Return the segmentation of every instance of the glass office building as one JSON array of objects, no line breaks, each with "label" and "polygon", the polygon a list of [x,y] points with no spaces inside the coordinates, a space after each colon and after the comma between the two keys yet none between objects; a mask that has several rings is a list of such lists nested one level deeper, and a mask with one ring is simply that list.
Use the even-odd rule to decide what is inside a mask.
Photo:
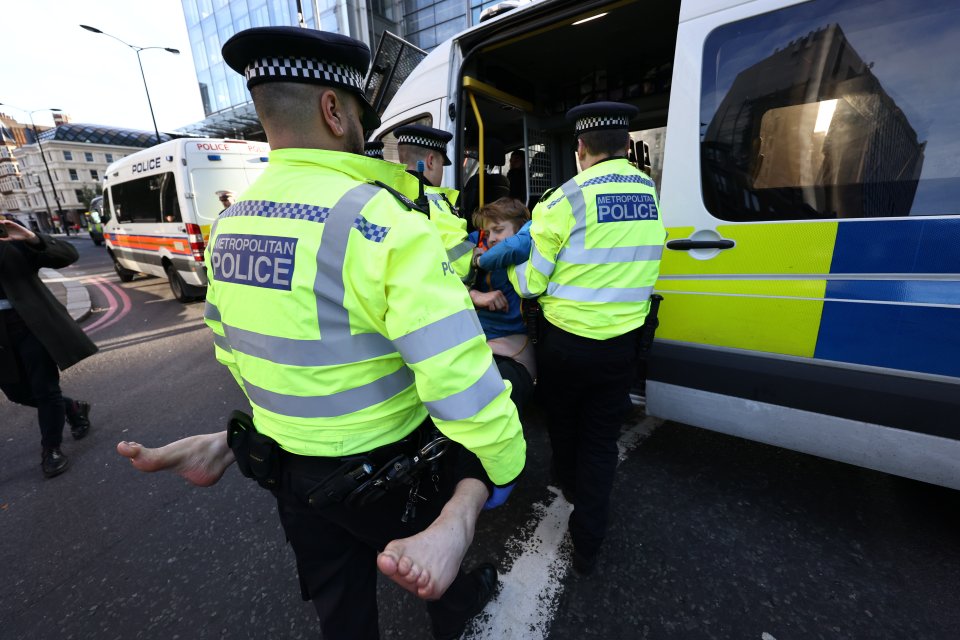
[{"label": "glass office building", "polygon": [[[182,128],[183,132],[208,136],[264,139],[243,78],[228,67],[221,57],[221,45],[236,32],[252,27],[290,25],[298,25],[297,0],[181,0],[206,120]],[[306,27],[349,35],[364,41],[375,51],[382,33],[389,30],[420,48],[430,50],[446,39],[478,22],[481,11],[498,4],[499,0],[301,0]]]}]

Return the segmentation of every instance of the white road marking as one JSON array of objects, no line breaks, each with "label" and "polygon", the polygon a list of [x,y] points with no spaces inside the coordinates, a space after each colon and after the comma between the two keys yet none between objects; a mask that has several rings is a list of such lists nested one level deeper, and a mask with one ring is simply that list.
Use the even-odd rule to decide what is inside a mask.
[{"label": "white road marking", "polygon": [[[570,545],[566,542],[567,521],[573,506],[563,498],[558,488],[548,487],[555,497],[547,504],[535,504],[536,518],[505,546],[509,550],[517,550],[518,554],[509,570],[500,577],[501,587],[499,592],[468,630],[463,638],[471,640],[545,640],[556,612],[562,590],[562,580],[570,568]],[[619,463],[664,421],[656,418],[646,417],[623,432],[618,442]]]}]

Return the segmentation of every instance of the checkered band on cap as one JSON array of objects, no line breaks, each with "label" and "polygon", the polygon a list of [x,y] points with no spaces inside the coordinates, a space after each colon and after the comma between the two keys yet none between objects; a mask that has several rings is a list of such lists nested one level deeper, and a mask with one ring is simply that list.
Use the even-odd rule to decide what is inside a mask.
[{"label": "checkered band on cap", "polygon": [[374,158],[382,159],[384,158],[383,149],[377,148],[375,149],[364,149],[363,155]]},{"label": "checkered band on cap", "polygon": [[446,143],[436,139],[413,135],[400,135],[397,139],[397,145],[405,144],[418,146],[437,150],[445,152],[446,148]]},{"label": "checkered band on cap", "polygon": [[305,78],[354,88],[362,92],[364,73],[357,69],[343,65],[310,58],[264,57],[253,60],[245,69],[244,74],[247,81],[259,78]]},{"label": "checkered band on cap", "polygon": [[629,117],[625,115],[619,116],[593,116],[581,118],[576,121],[575,129],[577,133],[595,129],[621,128],[625,129],[629,128]]}]

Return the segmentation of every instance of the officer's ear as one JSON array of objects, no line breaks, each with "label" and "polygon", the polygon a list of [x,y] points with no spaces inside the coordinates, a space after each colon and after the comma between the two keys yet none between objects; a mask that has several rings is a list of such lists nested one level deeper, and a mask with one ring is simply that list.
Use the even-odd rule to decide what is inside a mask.
[{"label": "officer's ear", "polygon": [[321,93],[320,100],[320,106],[321,114],[329,129],[332,134],[337,137],[343,137],[348,129],[346,120],[349,116],[347,105],[333,89],[326,89]]},{"label": "officer's ear", "polygon": [[577,141],[577,154],[578,160],[582,163],[586,158],[587,150],[582,138],[578,136]]}]

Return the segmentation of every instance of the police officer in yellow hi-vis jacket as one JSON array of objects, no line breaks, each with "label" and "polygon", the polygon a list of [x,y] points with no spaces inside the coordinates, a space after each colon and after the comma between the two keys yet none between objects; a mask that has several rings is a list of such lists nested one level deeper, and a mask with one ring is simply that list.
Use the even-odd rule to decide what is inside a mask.
[{"label": "police officer in yellow hi-vis jacket", "polygon": [[538,382],[549,417],[553,474],[575,506],[569,524],[574,546],[574,568],[582,574],[593,571],[609,518],[609,501],[617,460],[617,440],[630,388],[636,374],[638,335],[646,316],[666,237],[653,182],[627,161],[629,122],[638,109],[626,104],[605,102],[580,105],[566,115],[576,126],[580,173],[557,189],[544,195],[533,211],[530,233],[532,241],[530,260],[507,271],[512,283],[523,298],[537,296],[546,322],[538,356],[540,375]]},{"label": "police officer in yellow hi-vis jacket", "polygon": [[222,48],[226,63],[245,76],[272,150],[267,170],[216,220],[205,256],[210,279],[205,318],[214,333],[216,357],[226,365],[251,402],[253,419],[235,412],[227,433],[199,436],[152,450],[133,443],[120,443],[117,450],[142,470],[173,468],[198,485],[213,484],[235,459],[242,472],[275,494],[280,519],[297,560],[303,597],[314,602],[325,639],[377,639],[376,569],[427,601],[434,638],[456,638],[491,597],[497,582],[496,568],[484,564],[467,574],[460,567],[481,509],[502,504],[525,463],[525,445],[515,407],[497,370],[466,291],[451,268],[435,228],[405,195],[416,194],[418,185],[401,167],[362,156],[364,131],[380,124],[361,92],[370,52],[363,43],[340,35],[292,27],[264,27],[238,32]]},{"label": "police officer in yellow hi-vis jacket", "polygon": [[[471,258],[475,245],[467,240],[467,222],[455,212],[454,207],[459,194],[456,190],[442,187],[443,167],[451,165],[446,149],[448,142],[453,138],[451,133],[424,125],[413,124],[399,127],[394,131],[400,162],[424,184],[424,192],[428,201],[430,218],[438,230],[447,252],[449,262],[459,277],[465,281],[470,278],[472,271]],[[420,162],[424,164],[422,175],[417,169]]]}]

